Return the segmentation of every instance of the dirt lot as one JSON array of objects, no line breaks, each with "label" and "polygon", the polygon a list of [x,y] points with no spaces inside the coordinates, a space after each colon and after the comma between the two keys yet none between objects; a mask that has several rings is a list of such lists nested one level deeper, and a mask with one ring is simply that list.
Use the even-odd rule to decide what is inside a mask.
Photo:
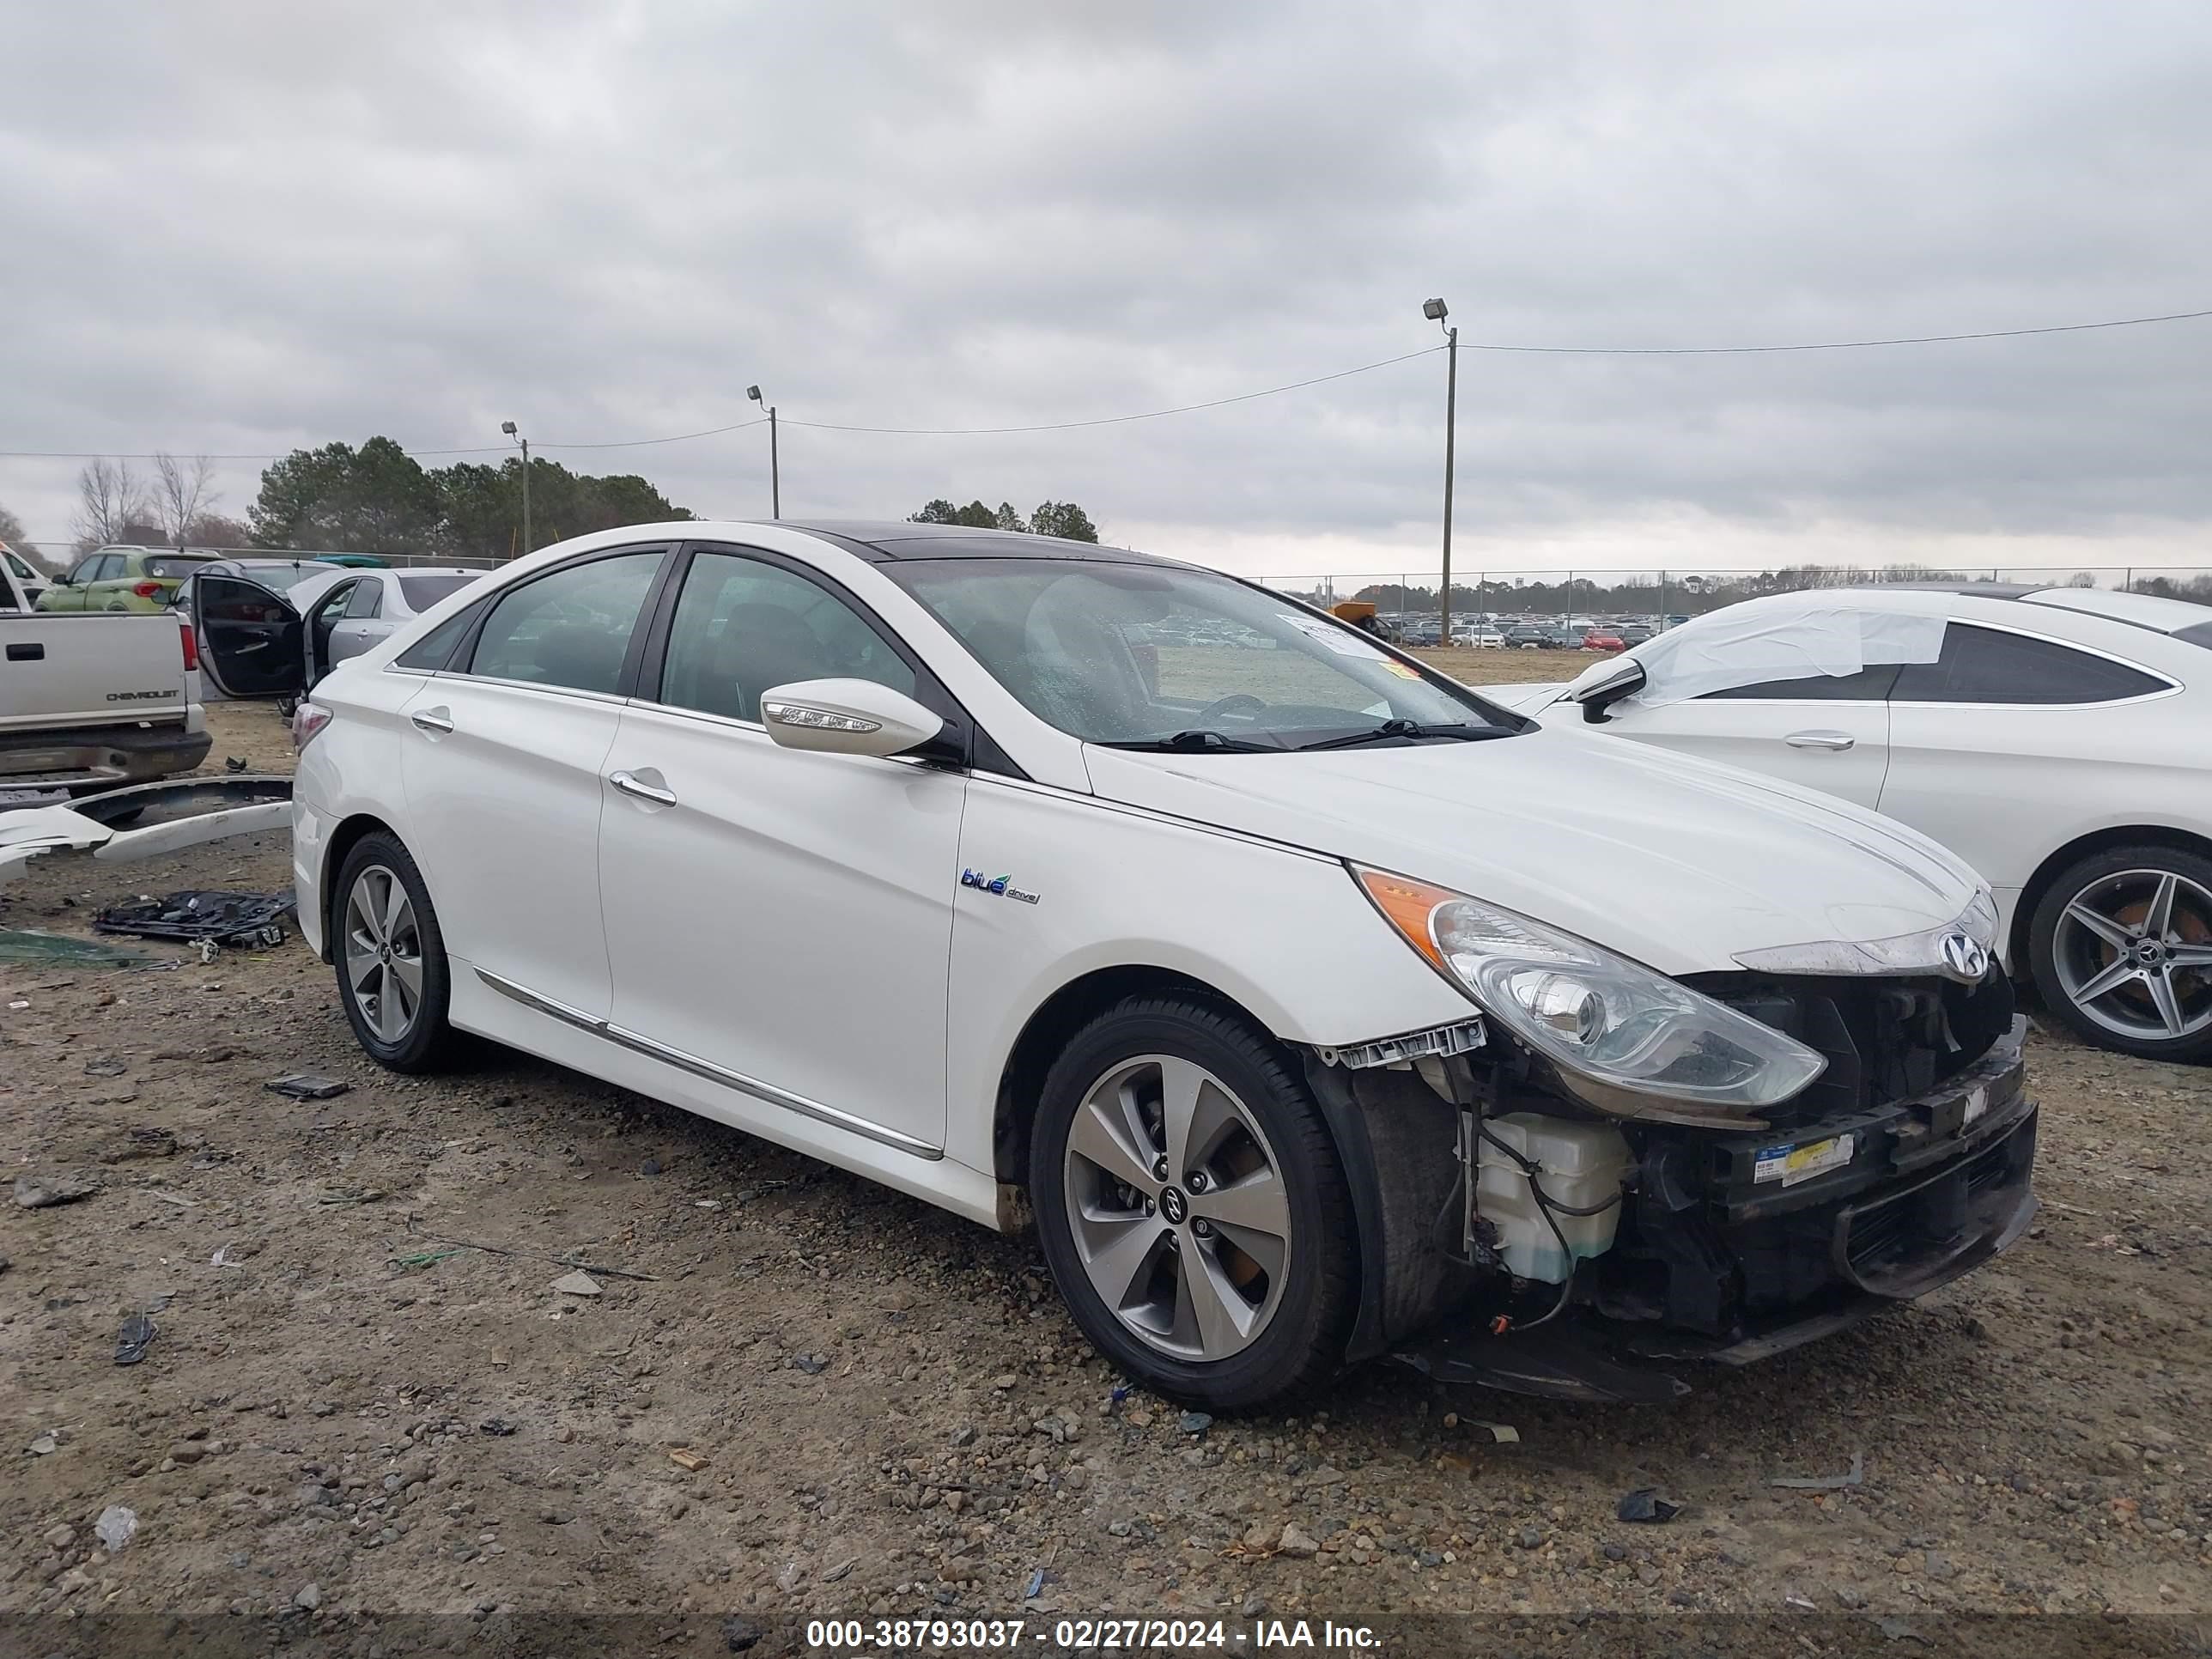
[{"label": "dirt lot", "polygon": [[[1622,1613],[1698,1622],[1705,1644],[1742,1652],[1832,1651],[1846,1627],[1928,1641],[1950,1612],[2081,1613],[2033,1626],[2087,1652],[2202,1640],[2212,1604],[2212,1286],[2207,1279],[2212,1075],[2134,1062],[2039,1036],[2032,1060],[2045,1114],[2041,1224],[1998,1266],[1856,1333],[1731,1376],[1670,1408],[1591,1408],[1473,1393],[1448,1397],[1389,1364],[1347,1376],[1327,1413],[1196,1424],[1141,1394],[1121,1401],[1051,1293],[1036,1250],[738,1133],[506,1052],[446,1081],[386,1076],[357,1054],[322,966],[297,944],[157,972],[0,967],[0,1143],[13,1176],[88,1170],[102,1185],[78,1203],[0,1212],[0,1413],[15,1437],[0,1494],[0,1611],[245,1613],[297,1633],[368,1610],[452,1613],[454,1630],[511,1608],[778,1621],[821,1613],[1306,1615],[1446,1611]],[[283,885],[287,849],[273,836],[130,867],[53,856],[0,894],[0,926],[80,932],[91,908],[137,888]],[[216,755],[283,756],[273,713],[222,707]],[[1622,1492],[1655,1485],[1686,1507],[1668,1526],[1616,1522]],[[349,1082],[338,1098],[295,1103],[264,1085],[300,1070]],[[627,1272],[588,1299],[550,1290],[569,1260]],[[149,1309],[160,1329],[142,1364],[114,1364],[119,1325]],[[93,1534],[108,1505],[136,1511],[137,1535],[112,1554]],[[1848,1470],[1859,1459],[1864,1484],[1820,1493],[1769,1483]],[[1534,653],[1480,653],[1535,678]],[[1518,1443],[1497,1444],[1474,1419],[1514,1425]]]},{"label": "dirt lot", "polygon": [[1505,683],[1568,681],[1599,660],[1600,654],[1579,650],[1481,649],[1455,647],[1449,650],[1421,648],[1412,654],[1465,683],[1476,685]]}]

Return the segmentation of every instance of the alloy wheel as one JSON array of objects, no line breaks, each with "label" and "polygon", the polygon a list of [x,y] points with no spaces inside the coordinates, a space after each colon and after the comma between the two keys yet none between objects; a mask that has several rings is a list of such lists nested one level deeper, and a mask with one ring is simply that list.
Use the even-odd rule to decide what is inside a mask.
[{"label": "alloy wheel", "polygon": [[2067,997],[2087,1018],[2123,1037],[2161,1042],[2191,1036],[2212,1028],[2212,890],[2172,871],[2143,868],[2117,872],[2101,877],[2078,891],[2060,915],[2052,942],[2052,963]]},{"label": "alloy wheel", "polygon": [[1087,1090],[1070,1124],[1064,1161],[1068,1218],[1075,1250],[1095,1291],[1127,1330],[1157,1350],[1182,1359],[1211,1362],[1234,1356],[1258,1339],[1276,1313],[1290,1265],[1292,1231],[1288,1192],[1274,1152],[1254,1113],[1214,1073],[1188,1060],[1153,1054],[1122,1060]]},{"label": "alloy wheel", "polygon": [[365,1024],[381,1042],[395,1046],[406,1040],[421,1011],[423,988],[422,945],[416,912],[399,877],[386,866],[369,865],[359,872],[347,896],[343,948],[347,980]]}]

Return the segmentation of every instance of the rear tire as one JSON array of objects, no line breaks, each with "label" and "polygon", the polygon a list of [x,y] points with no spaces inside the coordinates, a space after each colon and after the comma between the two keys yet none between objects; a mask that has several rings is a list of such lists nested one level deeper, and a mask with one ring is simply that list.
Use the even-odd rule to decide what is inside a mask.
[{"label": "rear tire", "polygon": [[1187,996],[1145,996],[1124,1000],[1078,1032],[1047,1075],[1031,1139],[1030,1191],[1047,1262],[1077,1322],[1097,1350],[1141,1386],[1173,1401],[1216,1412],[1254,1408],[1315,1390],[1341,1366],[1357,1302],[1357,1249],[1348,1188],[1332,1137],[1297,1069],[1273,1041],[1221,1007]]},{"label": "rear tire", "polygon": [[2115,848],[2081,859],[2062,872],[2045,892],[2031,921],[2029,967],[2045,1006],[2088,1042],[2152,1060],[2184,1062],[2212,1057],[2212,859],[2180,848],[2149,844]]},{"label": "rear tire", "polygon": [[462,1057],[465,1042],[447,1020],[452,978],[436,913],[418,869],[402,842],[387,831],[364,836],[348,851],[334,885],[330,915],[331,958],[336,965],[340,1002],[362,1048],[380,1065],[404,1074],[447,1070]]}]

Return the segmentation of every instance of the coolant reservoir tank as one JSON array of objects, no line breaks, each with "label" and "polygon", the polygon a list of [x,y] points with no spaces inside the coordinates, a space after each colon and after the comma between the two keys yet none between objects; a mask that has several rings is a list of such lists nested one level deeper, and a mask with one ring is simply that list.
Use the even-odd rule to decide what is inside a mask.
[{"label": "coolant reservoir tank", "polygon": [[[1612,1247],[1620,1215],[1618,1203],[1590,1217],[1554,1213],[1548,1222],[1531,1191],[1528,1176],[1498,1147],[1484,1139],[1479,1155],[1477,1205],[1480,1216],[1498,1230],[1499,1251],[1511,1273],[1527,1279],[1557,1284],[1569,1276],[1573,1261],[1599,1255]],[[1536,1178],[1553,1204],[1572,1208],[1592,1208],[1616,1196],[1632,1159],[1622,1133],[1611,1126],[1565,1120],[1528,1112],[1486,1120],[1486,1127],[1502,1142],[1541,1168]],[[1552,1222],[1564,1236],[1569,1254],[1563,1255]]]}]

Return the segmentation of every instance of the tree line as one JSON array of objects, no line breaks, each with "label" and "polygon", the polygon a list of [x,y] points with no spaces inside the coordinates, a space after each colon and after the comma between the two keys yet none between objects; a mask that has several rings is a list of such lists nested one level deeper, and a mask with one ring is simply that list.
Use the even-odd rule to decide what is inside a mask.
[{"label": "tree line", "polygon": [[523,462],[514,455],[495,465],[467,462],[427,470],[392,440],[378,435],[356,447],[342,442],[294,451],[265,469],[248,519],[254,544],[335,551],[403,551],[479,559],[505,559],[574,536],[630,525],[694,518],[639,475],[588,476],[534,455],[530,461],[531,545],[524,546],[520,509]]},{"label": "tree line", "polygon": [[[357,446],[341,441],[294,450],[264,469],[244,521],[219,513],[213,458],[157,455],[149,471],[125,459],[94,459],[81,469],[72,532],[80,550],[115,544],[412,553],[458,558],[501,560],[574,536],[632,524],[689,520],[696,516],[637,474],[590,476],[538,456],[530,459],[531,546],[522,545],[521,457],[427,469],[393,441],[375,435]],[[927,503],[910,521],[995,529],[1097,543],[1099,532],[1085,510],[1074,502],[1045,501],[1025,519],[1007,501],[993,509],[978,499],[963,507],[939,498]],[[21,522],[0,507],[0,539],[23,547]]]},{"label": "tree line", "polygon": [[957,507],[949,499],[931,500],[918,512],[909,516],[910,522],[973,527],[1052,537],[1094,544],[1101,539],[1097,528],[1083,507],[1073,502],[1043,501],[1026,520],[1006,501],[993,510],[979,499]]}]

